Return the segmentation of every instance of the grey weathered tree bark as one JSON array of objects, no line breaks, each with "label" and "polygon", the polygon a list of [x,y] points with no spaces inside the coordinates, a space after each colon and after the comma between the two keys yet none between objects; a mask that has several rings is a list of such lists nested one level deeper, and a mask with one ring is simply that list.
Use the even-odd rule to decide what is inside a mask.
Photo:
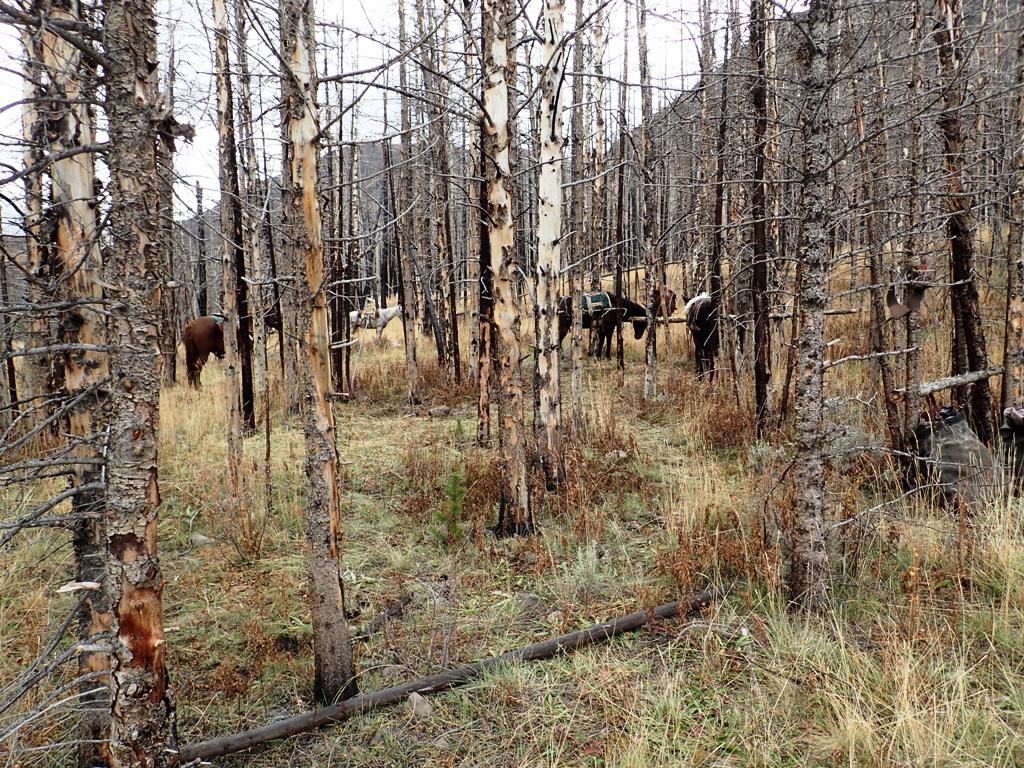
[{"label": "grey weathered tree bark", "polygon": [[[1022,370],[1024,363],[1024,284],[1022,272],[1024,268],[1024,34],[1018,38],[1015,81],[1017,92],[1017,100],[1015,120],[1019,144],[1014,148],[1015,160],[1012,172],[1010,215],[1010,229],[1007,239],[1006,267],[1007,277],[1007,320],[1003,343],[1004,372],[1001,382],[1001,408],[1020,402]],[[1014,322],[1009,321],[1011,314],[1016,316]]]},{"label": "grey weathered tree bark", "polygon": [[293,89],[288,104],[286,131],[289,146],[286,153],[289,163],[285,168],[291,193],[284,214],[291,228],[292,263],[304,265],[298,300],[301,358],[300,375],[306,455],[308,538],[315,674],[314,696],[324,704],[354,695],[356,688],[354,663],[344,607],[344,588],[341,563],[340,493],[334,416],[328,399],[331,383],[329,345],[330,332],[327,305],[321,208],[318,193],[318,151],[319,119],[316,98],[315,36],[312,0],[287,0],[281,4],[281,39],[285,78]]},{"label": "grey weathered tree bark", "polygon": [[107,467],[107,513],[104,519],[106,560],[105,587],[112,614],[111,732],[110,747],[114,765],[159,767],[167,764],[172,740],[173,715],[165,663],[162,600],[164,582],[157,552],[157,528],[160,503],[157,456],[159,420],[160,360],[158,341],[160,306],[160,197],[157,181],[156,142],[169,139],[155,130],[161,124],[156,77],[156,24],[153,0],[107,0],[104,5],[103,29],[108,65],[105,72],[111,207],[108,223],[112,243],[104,271],[110,303],[108,325],[111,415]]},{"label": "grey weathered tree bark", "polygon": [[269,397],[266,320],[267,314],[265,283],[266,279],[264,252],[260,227],[264,205],[260,191],[259,165],[256,150],[252,104],[251,76],[248,61],[247,25],[244,0],[234,0],[235,40],[238,65],[239,101],[240,164],[244,178],[242,214],[242,241],[247,264],[246,274],[252,275],[253,292],[247,296],[252,333],[251,353],[254,408],[263,413],[268,409],[265,400]]},{"label": "grey weathered tree bark", "polygon": [[755,425],[758,438],[764,439],[771,420],[771,333],[769,313],[768,282],[769,242],[766,168],[768,152],[767,45],[767,24],[773,7],[770,0],[750,0],[750,50],[755,67],[750,90],[751,100],[754,111],[754,162],[750,200],[753,223],[752,241],[753,247],[751,284],[754,334]]},{"label": "grey weathered tree bark", "polygon": [[[411,120],[408,87],[407,64],[404,57],[399,65],[399,73],[401,94],[400,117],[401,134],[399,156],[398,190],[396,212],[396,241],[401,243],[398,252],[401,280],[402,323],[407,367],[407,396],[410,404],[418,404],[421,400],[419,376],[417,358],[415,280],[409,251],[410,245],[406,225],[409,202],[410,176],[409,165],[412,151]],[[405,24],[404,0],[399,0],[398,10],[400,47],[405,51],[407,43]]]},{"label": "grey weathered tree bark", "polygon": [[646,313],[648,322],[645,345],[645,371],[643,393],[645,399],[653,399],[657,394],[657,323],[656,308],[665,309],[662,249],[657,246],[658,236],[658,224],[654,174],[654,152],[651,131],[653,116],[651,79],[648,62],[647,27],[647,11],[646,0],[638,0],[636,10],[637,14],[638,50],[641,91],[641,109],[642,119],[640,135],[642,190],[641,215],[643,261],[645,268]]},{"label": "grey weathered tree bark", "polygon": [[797,298],[800,308],[800,329],[797,341],[798,375],[795,404],[794,508],[792,522],[789,585],[792,599],[803,610],[814,612],[824,609],[829,594],[824,519],[824,453],[823,438],[824,372],[824,315],[830,259],[828,249],[829,207],[829,107],[830,93],[829,50],[833,9],[830,0],[811,0],[801,55],[803,66],[801,77],[802,102],[801,125],[804,141],[804,160],[802,200],[803,226],[800,253],[802,267]]},{"label": "grey weathered tree bark", "polygon": [[566,52],[562,37],[565,7],[565,0],[544,0],[542,63],[540,90],[540,173],[538,189],[538,248],[535,288],[538,328],[537,373],[539,401],[538,416],[540,430],[537,435],[538,453],[548,490],[553,490],[565,479],[562,452],[562,436],[559,338],[557,310],[560,298],[562,219],[562,167],[564,138],[562,131],[562,101]]},{"label": "grey weathered tree bark", "polygon": [[[178,327],[176,307],[175,253],[174,222],[174,173],[173,154],[166,144],[158,144],[159,155],[157,161],[160,185],[161,207],[161,244],[163,267],[162,275],[160,344],[163,358],[162,367],[162,386],[167,387],[173,386],[177,379],[177,363]],[[168,64],[166,68],[166,87],[162,96],[162,106],[168,113],[173,114],[174,106],[175,52],[173,31],[170,37],[170,51]]]},{"label": "grey weathered tree bark", "polygon": [[[586,247],[584,215],[584,203],[585,191],[582,185],[585,165],[583,135],[584,54],[583,33],[583,20],[585,0],[576,0],[575,7],[576,26],[573,47],[573,81],[570,138],[572,157],[572,178],[570,220],[574,223],[569,274],[569,297],[572,322],[570,345],[570,411],[569,424],[573,435],[581,435],[585,422],[583,406],[583,336],[581,307],[585,276],[588,266],[583,259]],[[603,26],[599,11],[593,23],[593,55],[597,60],[603,51],[599,42],[603,40]],[[603,121],[603,114],[599,103],[596,109],[597,121]],[[600,135],[603,131],[603,122],[598,122],[596,129]]]},{"label": "grey weathered tree bark", "polygon": [[[935,36],[940,67],[944,80],[942,96],[944,108],[939,118],[948,183],[946,230],[950,245],[952,287],[950,292],[954,315],[955,341],[962,341],[962,356],[955,356],[953,374],[986,369],[988,365],[986,342],[980,314],[980,304],[975,272],[975,219],[973,213],[974,197],[964,180],[964,139],[961,115],[966,85],[963,73],[964,60],[959,41],[961,21],[959,0],[936,0],[937,26]],[[991,390],[988,381],[982,381],[971,386],[969,409],[971,426],[983,442],[990,443],[993,438]]]},{"label": "grey weathered tree bark", "polygon": [[232,87],[230,80],[229,35],[226,0],[212,0],[215,31],[215,67],[218,128],[218,156],[223,294],[222,312],[226,318],[223,324],[227,410],[227,473],[232,537],[245,554],[253,554],[256,539],[247,498],[243,485],[243,410],[239,308],[237,300],[239,294],[238,253],[243,249],[243,231],[238,179]]},{"label": "grey weathered tree bark", "polygon": [[[50,167],[51,206],[55,219],[54,243],[64,279],[63,295],[69,303],[82,302],[61,316],[62,343],[105,346],[107,334],[101,312],[103,267],[95,201],[95,162],[91,152],[57,159]],[[71,405],[67,425],[72,455],[82,462],[75,464],[71,483],[78,488],[103,486],[104,437],[109,414],[106,409],[109,368],[105,352],[85,351],[64,354],[64,386]],[[42,68],[48,82],[49,150],[56,156],[94,143],[93,121],[86,100],[93,95],[85,80],[96,75],[84,60],[78,48],[46,28],[41,34]],[[73,535],[77,582],[103,582],[105,561],[103,516],[106,512],[104,491],[96,490],[77,494],[72,501],[72,514],[77,519]],[[80,687],[79,766],[108,765],[112,760],[107,743],[110,725],[109,698],[104,679],[92,677]],[[111,620],[108,593],[102,590],[87,593],[79,612],[79,638],[84,641],[109,630]],[[110,656],[93,650],[78,656],[79,674],[92,676],[110,670]],[[57,22],[83,23],[80,3],[73,1],[51,9],[51,18]]]},{"label": "grey weathered tree bark", "polygon": [[207,296],[207,271],[206,267],[207,239],[203,201],[203,189],[197,180],[195,184],[197,228],[197,258],[195,268],[196,300],[196,308],[197,316],[206,316],[208,311]]},{"label": "grey weathered tree bark", "polygon": [[521,535],[533,533],[534,525],[528,487],[520,335],[521,313],[514,290],[516,257],[511,197],[505,184],[511,175],[509,160],[509,125],[507,68],[511,59],[504,19],[511,14],[511,0],[483,0],[483,47],[485,84],[483,98],[485,115],[482,153],[487,183],[487,205],[489,252],[493,286],[493,316],[498,345],[496,385],[498,398],[499,454],[502,471],[502,488],[497,529],[498,535]]}]

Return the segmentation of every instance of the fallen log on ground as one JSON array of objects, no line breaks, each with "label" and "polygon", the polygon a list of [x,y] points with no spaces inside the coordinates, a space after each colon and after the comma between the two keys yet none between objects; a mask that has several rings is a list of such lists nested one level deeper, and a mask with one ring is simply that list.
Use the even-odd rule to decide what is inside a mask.
[{"label": "fallen log on ground", "polygon": [[722,593],[719,589],[708,589],[677,602],[638,612],[489,658],[475,663],[367,694],[361,694],[336,704],[235,734],[181,747],[177,757],[177,766],[183,766],[196,761],[244,751],[271,741],[286,738],[326,725],[342,721],[354,715],[401,702],[414,692],[424,694],[446,690],[477,678],[484,672],[500,665],[549,658],[558,654],[583,648],[638,629],[657,618],[665,619],[680,615],[688,615],[702,608]]},{"label": "fallen log on ground", "polygon": [[[1003,366],[995,366],[984,370],[969,372],[964,374],[946,377],[931,381],[922,383],[919,390],[921,396],[927,396],[940,391],[982,381],[1000,375],[1004,372]],[[905,393],[905,388],[900,388],[893,393],[900,395]]]}]

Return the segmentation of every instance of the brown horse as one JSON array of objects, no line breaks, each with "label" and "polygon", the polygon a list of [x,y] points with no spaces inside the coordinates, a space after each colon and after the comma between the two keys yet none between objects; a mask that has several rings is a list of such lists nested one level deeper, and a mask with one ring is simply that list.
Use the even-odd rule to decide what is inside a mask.
[{"label": "brown horse", "polygon": [[201,384],[200,378],[201,372],[211,353],[219,359],[223,359],[225,353],[223,329],[224,316],[202,316],[194,319],[185,326],[182,336],[186,354],[186,366],[188,383],[195,388],[200,388]]}]

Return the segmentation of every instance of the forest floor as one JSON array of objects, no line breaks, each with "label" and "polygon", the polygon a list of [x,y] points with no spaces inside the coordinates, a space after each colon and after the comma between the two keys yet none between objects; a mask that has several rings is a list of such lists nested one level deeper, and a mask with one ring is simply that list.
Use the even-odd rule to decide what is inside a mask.
[{"label": "forest floor", "polygon": [[[536,489],[538,536],[523,541],[493,538],[497,479],[492,452],[475,446],[475,399],[469,386],[446,386],[424,350],[425,403],[404,405],[404,360],[395,323],[380,343],[368,342],[358,359],[357,399],[336,406],[343,485],[344,564],[352,627],[364,626],[401,596],[412,598],[403,613],[355,645],[361,691],[372,691],[687,595],[710,584],[737,585],[693,622],[668,621],[568,656],[499,669],[461,688],[428,697],[433,711],[417,717],[405,703],[243,755],[213,760],[221,766],[778,766],[1011,766],[1024,764],[1024,540],[1017,502],[986,519],[983,536],[970,548],[953,522],[922,502],[900,502],[866,517],[856,513],[900,492],[880,486],[889,472],[875,460],[836,461],[830,477],[830,524],[845,522],[833,537],[834,609],[827,619],[806,621],[786,612],[779,530],[786,525],[785,451],[754,442],[751,413],[737,406],[731,384],[711,389],[694,381],[681,325],[661,348],[660,397],[647,404],[641,398],[642,345],[628,338],[626,387],[617,389],[614,362],[586,361],[587,429],[568,440],[567,484],[555,495]],[[275,393],[271,442],[273,501],[259,553],[242,555],[233,544],[226,484],[223,379],[215,361],[207,368],[201,393],[179,386],[163,393],[161,435],[161,550],[170,672],[183,744],[252,727],[311,708],[311,636],[305,577],[303,442],[300,423],[283,419]],[[62,616],[71,599],[53,592],[74,575],[71,552],[42,533],[26,537],[0,575],[0,647],[29,642],[23,653],[0,652],[0,680],[21,667],[42,638],[46,616]],[[263,514],[263,428],[246,440],[248,499],[257,519]],[[64,765],[67,751],[38,753],[40,764]],[[32,738],[52,743],[70,719]],[[451,414],[433,419],[428,409],[448,404]],[[459,513],[445,512],[464,489]]]}]

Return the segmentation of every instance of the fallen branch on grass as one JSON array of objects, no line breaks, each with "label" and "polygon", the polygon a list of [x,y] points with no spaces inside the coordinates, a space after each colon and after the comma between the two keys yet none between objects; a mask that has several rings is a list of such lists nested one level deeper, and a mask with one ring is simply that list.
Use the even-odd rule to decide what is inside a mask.
[{"label": "fallen branch on grass", "polygon": [[[921,383],[919,391],[921,396],[927,396],[940,391],[982,381],[1002,374],[1004,370],[1003,366],[995,366],[988,369],[942,378],[933,381]],[[900,395],[905,393],[905,388],[895,390],[894,394]]]},{"label": "fallen branch on grass", "polygon": [[179,751],[177,765],[182,766],[201,760],[239,752],[279,739],[290,737],[322,726],[342,721],[355,714],[380,708],[403,701],[412,693],[426,694],[446,690],[480,677],[485,671],[502,665],[548,658],[595,644],[625,633],[637,630],[656,618],[666,619],[679,615],[688,615],[703,607],[721,594],[721,590],[709,589],[677,602],[660,606],[651,610],[640,611],[578,631],[540,642],[468,665],[374,692],[356,696],[339,703],[242,732],[182,747]]},{"label": "fallen branch on grass", "polygon": [[412,602],[412,595],[404,595],[394,601],[383,611],[353,637],[353,641],[360,641],[368,639],[389,621],[394,618],[402,616],[407,605]]}]

